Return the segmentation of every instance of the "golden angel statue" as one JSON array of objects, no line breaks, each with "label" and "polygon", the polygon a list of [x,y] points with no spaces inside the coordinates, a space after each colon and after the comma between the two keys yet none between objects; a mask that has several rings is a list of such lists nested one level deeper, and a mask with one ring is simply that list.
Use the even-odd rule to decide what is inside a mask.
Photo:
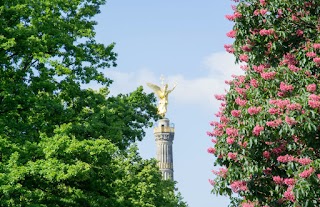
[{"label": "golden angel statue", "polygon": [[158,86],[151,83],[147,83],[147,84],[154,92],[159,98],[158,110],[158,114],[163,118],[164,118],[167,111],[168,99],[168,94],[172,92],[175,89],[176,85],[176,83],[171,90],[168,90],[168,84],[163,84],[163,81],[162,83],[162,88]]}]

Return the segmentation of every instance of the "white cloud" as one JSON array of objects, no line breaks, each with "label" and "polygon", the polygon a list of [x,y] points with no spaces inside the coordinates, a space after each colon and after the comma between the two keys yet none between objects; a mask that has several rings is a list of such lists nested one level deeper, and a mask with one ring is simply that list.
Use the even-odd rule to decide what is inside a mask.
[{"label": "white cloud", "polygon": [[230,78],[232,74],[238,74],[241,72],[239,66],[235,64],[235,58],[231,54],[224,52],[217,52],[219,53],[214,53],[204,58],[204,65],[209,69],[210,73],[209,75],[212,76],[219,78]]},{"label": "white cloud", "polygon": [[141,69],[136,72],[129,72],[131,73],[122,72],[118,70],[110,70],[107,75],[110,79],[114,80],[110,88],[112,94],[127,93],[134,90],[135,89],[139,86],[141,85],[145,87],[147,81],[155,83],[159,82],[158,78],[155,75],[151,70],[147,68],[142,68],[144,69]]},{"label": "white cloud", "polygon": [[199,106],[203,106],[207,108],[217,104],[213,97],[214,94],[222,94],[229,87],[225,84],[225,80],[231,79],[231,74],[237,74],[241,73],[240,67],[234,64],[234,57],[228,53],[222,52],[214,53],[204,58],[203,64],[208,71],[207,76],[190,79],[186,79],[181,75],[173,76],[168,79],[171,80],[176,80],[179,84],[175,92],[171,95],[178,102],[190,104],[196,104]]},{"label": "white cloud", "polygon": [[[212,111],[212,107],[217,108],[219,103],[214,98],[214,94],[222,94],[229,87],[225,84],[225,80],[230,80],[232,74],[241,74],[242,72],[239,66],[235,65],[233,56],[225,52],[217,52],[219,53],[214,53],[204,58],[203,62],[201,63],[207,71],[207,75],[204,77],[196,77],[193,79],[188,79],[183,76],[183,74],[178,74],[166,77],[170,87],[172,87],[174,83],[178,83],[178,85],[173,93],[171,94],[170,99],[178,104],[185,104],[196,105],[199,107],[204,107]],[[115,80],[110,89],[112,94],[127,93],[141,85],[145,88],[147,92],[153,92],[146,86],[146,82],[150,82],[160,84],[160,80],[150,68],[143,68],[135,72],[128,73],[115,70],[110,70],[107,75],[110,79]],[[95,87],[93,84],[91,87]]]}]

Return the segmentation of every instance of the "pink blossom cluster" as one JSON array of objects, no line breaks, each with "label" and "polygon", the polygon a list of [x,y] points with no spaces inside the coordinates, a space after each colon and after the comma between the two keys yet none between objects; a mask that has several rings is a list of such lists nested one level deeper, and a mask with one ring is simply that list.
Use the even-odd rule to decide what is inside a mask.
[{"label": "pink blossom cluster", "polygon": [[236,86],[240,86],[241,84],[245,82],[245,76],[241,75],[237,76],[239,75],[232,75],[233,79],[234,78],[232,83]]},{"label": "pink blossom cluster", "polygon": [[291,111],[296,110],[301,110],[302,108],[302,106],[298,103],[291,103],[293,104],[289,104],[286,106],[288,110],[293,110]]},{"label": "pink blossom cluster", "polygon": [[206,132],[208,136],[213,137],[215,135],[211,132]]},{"label": "pink blossom cluster", "polygon": [[273,176],[273,180],[276,184],[281,185],[283,182],[283,178],[282,178],[279,176]]},{"label": "pink blossom cluster", "polygon": [[292,85],[284,83],[285,82],[281,82],[280,85],[280,90],[283,92],[288,92],[293,90],[294,88]]},{"label": "pink blossom cluster", "polygon": [[266,0],[260,0],[260,4],[263,6],[267,5],[266,4]]},{"label": "pink blossom cluster", "polygon": [[302,178],[307,178],[311,176],[311,175],[314,171],[314,170],[311,166],[309,169],[305,170],[298,175]]},{"label": "pink blossom cluster", "polygon": [[277,158],[277,162],[278,161],[282,163],[292,162],[296,160],[294,156],[286,154],[287,155],[282,156],[278,156]]},{"label": "pink blossom cluster", "polygon": [[286,145],[285,144],[281,144],[281,145],[277,147],[272,149],[272,153],[277,154],[279,154],[285,151],[286,147]]},{"label": "pink blossom cluster", "polygon": [[243,71],[247,71],[249,67],[247,66],[249,65],[241,65],[240,67]]},{"label": "pink blossom cluster", "polygon": [[282,9],[278,9],[277,14],[278,14],[278,18],[281,18],[283,14],[283,13]]},{"label": "pink blossom cluster", "polygon": [[293,178],[286,178],[283,180],[284,181],[282,182],[288,186],[293,186],[295,184],[296,180]]},{"label": "pink blossom cluster", "polygon": [[234,82],[231,80],[225,80],[225,84],[230,85]]},{"label": "pink blossom cluster", "polygon": [[215,115],[217,117],[221,117],[223,114],[224,108],[222,107],[220,107],[219,110]]},{"label": "pink blossom cluster", "polygon": [[215,121],[211,121],[210,124],[212,126],[217,126],[221,123],[216,121]]},{"label": "pink blossom cluster", "polygon": [[261,107],[250,107],[248,108],[248,112],[250,115],[254,115],[259,113],[262,109]]},{"label": "pink blossom cluster", "polygon": [[295,119],[287,116],[285,118],[286,123],[291,126],[296,124],[297,122]]},{"label": "pink blossom cluster", "polygon": [[271,158],[270,157],[270,152],[266,151],[263,152],[263,157],[267,159]]},{"label": "pink blossom cluster", "polygon": [[246,52],[250,52],[252,49],[251,50],[251,45],[247,45],[249,44],[242,46],[241,49]]},{"label": "pink blossom cluster", "polygon": [[260,14],[260,10],[258,9],[254,11],[253,14],[254,16],[258,16]]},{"label": "pink blossom cluster", "polygon": [[235,117],[239,117],[241,114],[241,110],[232,110],[231,113],[231,115]]},{"label": "pink blossom cluster", "polygon": [[220,123],[215,126],[220,129],[224,129],[226,127],[227,123],[229,120],[228,120],[224,118],[226,116],[221,116],[220,118],[220,122],[217,123]]},{"label": "pink blossom cluster", "polygon": [[255,88],[257,88],[259,85],[257,80],[255,79],[251,79],[250,81],[250,85]]},{"label": "pink blossom cluster", "polygon": [[280,65],[296,65],[297,63],[295,56],[292,54],[288,53],[284,55],[283,58],[283,59],[280,63]]},{"label": "pink blossom cluster", "polygon": [[220,136],[222,136],[224,133],[224,129],[226,125],[226,123],[212,122],[209,124],[214,126],[214,128],[213,132],[207,132],[208,135],[212,137],[215,136],[215,137]]},{"label": "pink blossom cluster", "polygon": [[228,118],[225,116],[221,116],[220,119],[221,122],[224,123],[228,123],[229,122],[229,118]]},{"label": "pink blossom cluster", "polygon": [[299,20],[299,18],[295,15],[293,13],[291,17],[293,21],[298,22]]},{"label": "pink blossom cluster", "polygon": [[266,36],[273,35],[274,34],[274,30],[272,29],[263,29],[261,30],[260,30],[259,34],[262,36]]},{"label": "pink blossom cluster", "polygon": [[250,202],[245,202],[241,204],[242,206],[243,207],[254,207],[255,206],[254,203]]},{"label": "pink blossom cluster", "polygon": [[232,75],[232,77],[234,77],[235,81],[236,79],[235,83],[236,81],[236,85],[238,85],[245,82],[245,78],[247,78],[243,75]]},{"label": "pink blossom cluster", "polygon": [[303,70],[302,69],[294,65],[288,65],[288,67],[291,71],[296,72],[301,71],[299,70]]},{"label": "pink blossom cluster", "polygon": [[261,131],[265,130],[264,129],[264,127],[262,126],[256,125],[253,130],[252,133],[257,136],[259,136]]},{"label": "pink blossom cluster", "polygon": [[310,94],[308,98],[311,100],[318,101],[320,101],[320,96],[315,94],[311,94],[311,96]]},{"label": "pink blossom cluster", "polygon": [[215,181],[210,179],[208,179],[208,180],[210,184],[210,185],[214,186],[215,185]]},{"label": "pink blossom cluster", "polygon": [[249,56],[246,54],[241,54],[239,57],[240,61],[247,62],[249,61]]},{"label": "pink blossom cluster", "polygon": [[308,1],[304,3],[304,5],[306,8],[309,7],[313,7],[315,5],[310,1]]},{"label": "pink blossom cluster", "polygon": [[216,149],[211,147],[207,149],[207,152],[213,154],[217,153],[216,152]]},{"label": "pink blossom cluster", "polygon": [[258,65],[254,65],[252,66],[253,70],[259,73],[262,73],[265,69],[269,68],[269,66],[264,64],[259,64],[261,65],[256,66]]},{"label": "pink blossom cluster", "polygon": [[245,140],[244,142],[239,141],[238,144],[240,146],[244,148],[246,148],[248,144]]},{"label": "pink blossom cluster", "polygon": [[235,13],[231,15],[225,15],[225,16],[228,20],[233,21],[238,18],[241,18],[242,16],[242,14],[241,13],[236,11],[237,12],[233,12]]},{"label": "pink blossom cluster", "polygon": [[228,144],[233,144],[235,142],[235,138],[231,137],[227,137],[227,140],[226,140]]},{"label": "pink blossom cluster", "polygon": [[293,178],[282,178],[279,176],[273,176],[273,181],[278,185],[282,185],[284,184],[288,186],[293,186],[296,182],[297,181]]},{"label": "pink blossom cluster", "polygon": [[240,191],[247,191],[248,189],[245,181],[235,181],[231,183],[230,186],[233,192],[238,193]]},{"label": "pink blossom cluster", "polygon": [[254,16],[258,16],[259,14],[264,15],[269,11],[266,9],[259,9],[261,10],[258,9],[256,10],[255,10],[253,14]]},{"label": "pink blossom cluster", "polygon": [[268,10],[266,9],[260,9],[260,14],[263,15],[267,14]]},{"label": "pink blossom cluster", "polygon": [[273,115],[276,114],[280,114],[281,112],[281,110],[277,108],[270,108],[268,111],[269,113]]},{"label": "pink blossom cluster", "polygon": [[315,109],[316,108],[320,108],[320,97],[318,95],[312,94],[307,98],[309,98],[308,100],[308,104],[310,107]]},{"label": "pink blossom cluster", "polygon": [[295,135],[292,136],[292,137],[295,143],[298,143],[299,141],[299,137]]},{"label": "pink blossom cluster", "polygon": [[311,72],[309,71],[305,71],[305,75],[308,77],[311,77]]},{"label": "pink blossom cluster", "polygon": [[296,32],[297,36],[301,37],[302,35],[303,37],[304,32],[302,30],[298,29]]},{"label": "pink blossom cluster", "polygon": [[217,95],[214,95],[217,100],[221,100],[224,101],[226,97],[225,95],[221,95],[215,94]]},{"label": "pink blossom cluster", "polygon": [[245,106],[247,104],[247,100],[240,99],[239,97],[237,98],[236,98],[235,102],[240,106]]},{"label": "pink blossom cluster", "polygon": [[306,86],[306,88],[308,92],[315,92],[317,87],[316,84],[310,84]]},{"label": "pink blossom cluster", "polygon": [[274,128],[279,127],[277,126],[281,125],[282,121],[281,119],[277,119],[275,120],[266,122],[266,125],[271,127]]},{"label": "pink blossom cluster", "polygon": [[311,163],[313,161],[309,158],[302,158],[295,160],[302,165],[307,165]]},{"label": "pink blossom cluster", "polygon": [[235,91],[237,91],[240,95],[245,96],[246,94],[246,89],[237,87],[236,86]]},{"label": "pink blossom cluster", "polygon": [[265,144],[269,146],[273,145],[275,142],[267,142],[266,140]]},{"label": "pink blossom cluster", "polygon": [[236,160],[237,158],[237,153],[229,152],[227,156],[229,156],[227,157],[233,160]]},{"label": "pink blossom cluster", "polygon": [[314,43],[313,46],[314,49],[320,49],[320,43]]},{"label": "pink blossom cluster", "polygon": [[231,128],[226,128],[226,134],[230,136],[234,136],[234,137],[238,136],[238,129],[233,128],[229,127]]},{"label": "pink blossom cluster", "polygon": [[235,51],[235,49],[234,49],[232,44],[227,44],[225,45],[224,46],[225,50],[229,53],[234,53]]},{"label": "pink blossom cluster", "polygon": [[306,56],[311,58],[316,57],[316,53],[314,52],[308,52],[307,51]]},{"label": "pink blossom cluster", "polygon": [[224,178],[227,176],[228,169],[226,168],[220,168],[219,171],[215,171],[215,170],[212,171],[214,174]]},{"label": "pink blossom cluster", "polygon": [[290,104],[290,100],[285,100],[287,99],[283,100],[279,99],[275,100],[273,99],[269,101],[269,103],[275,105],[279,108],[282,109],[286,108],[287,105]]},{"label": "pink blossom cluster", "polygon": [[263,72],[261,73],[261,77],[266,80],[270,80],[274,78],[276,74],[277,73],[273,71],[271,72]]},{"label": "pink blossom cluster", "polygon": [[283,197],[287,200],[293,202],[295,202],[295,196],[292,190],[293,188],[293,186],[289,186],[285,192],[284,193]]},{"label": "pink blossom cluster", "polygon": [[313,62],[317,63],[315,64],[320,64],[320,57],[314,57],[313,60]]},{"label": "pink blossom cluster", "polygon": [[227,37],[231,38],[235,38],[236,34],[236,31],[234,30],[232,30],[226,34],[227,36]]},{"label": "pink blossom cluster", "polygon": [[221,136],[224,134],[223,130],[219,129],[220,128],[216,128],[212,131],[214,132],[208,132],[206,133],[211,133],[207,135],[214,137]]}]

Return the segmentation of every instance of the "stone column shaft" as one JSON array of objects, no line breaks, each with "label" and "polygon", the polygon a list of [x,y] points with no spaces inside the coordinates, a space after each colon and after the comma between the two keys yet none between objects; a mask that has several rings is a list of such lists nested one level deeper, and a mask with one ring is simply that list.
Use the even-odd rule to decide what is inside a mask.
[{"label": "stone column shaft", "polygon": [[170,124],[169,119],[164,118],[159,120],[157,125],[154,129],[154,134],[156,142],[157,148],[157,153],[156,158],[158,161],[158,165],[162,173],[163,179],[172,179],[173,181],[173,160],[172,147],[174,136],[174,127],[170,126]]}]

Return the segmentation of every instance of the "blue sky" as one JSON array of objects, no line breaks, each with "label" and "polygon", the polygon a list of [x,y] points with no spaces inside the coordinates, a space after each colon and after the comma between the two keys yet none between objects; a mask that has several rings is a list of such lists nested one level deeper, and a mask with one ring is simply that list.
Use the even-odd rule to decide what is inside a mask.
[{"label": "blue sky", "polygon": [[[211,189],[208,179],[213,177],[211,170],[216,169],[213,165],[214,158],[205,151],[212,144],[206,132],[211,130],[209,122],[216,119],[214,115],[218,110],[219,104],[214,98],[214,94],[222,94],[227,87],[223,81],[231,79],[231,74],[241,74],[239,67],[234,65],[234,58],[224,51],[223,45],[233,41],[224,35],[232,29],[232,24],[225,19],[223,15],[232,13],[231,7],[232,1],[196,0],[177,0],[173,1],[165,0],[160,1],[140,0],[131,1],[119,0],[110,0],[102,9],[102,13],[97,16],[98,26],[96,27],[97,41],[107,44],[115,41],[116,45],[115,50],[118,54],[118,67],[107,70],[106,75],[115,81],[110,90],[113,94],[130,92],[140,85],[144,86],[147,92],[153,92],[146,86],[146,82],[160,84],[160,75],[164,75],[171,86],[176,82],[178,83],[176,90],[170,94],[167,117],[175,124],[175,138],[173,147],[174,159],[174,174],[179,190],[190,207],[223,207],[228,205],[229,201],[226,197],[218,197],[210,193]],[[139,145],[141,155],[145,158],[155,157],[156,149],[152,129],[148,129],[146,137]]]}]

